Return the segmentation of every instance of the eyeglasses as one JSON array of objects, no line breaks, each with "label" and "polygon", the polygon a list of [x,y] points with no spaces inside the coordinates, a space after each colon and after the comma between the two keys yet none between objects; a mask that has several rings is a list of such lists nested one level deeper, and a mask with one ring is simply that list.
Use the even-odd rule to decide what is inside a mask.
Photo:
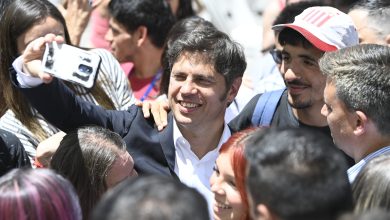
[{"label": "eyeglasses", "polygon": [[269,51],[272,56],[272,57],[276,64],[281,64],[282,62],[282,52],[279,50],[275,48],[274,48]]}]

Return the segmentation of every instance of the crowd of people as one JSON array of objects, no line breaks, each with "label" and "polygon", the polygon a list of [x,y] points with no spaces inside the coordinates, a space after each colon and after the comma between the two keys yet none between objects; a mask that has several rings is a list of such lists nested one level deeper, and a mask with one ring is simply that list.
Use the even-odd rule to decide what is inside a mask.
[{"label": "crowd of people", "polygon": [[[227,28],[249,16],[236,19],[237,11],[230,14],[231,20],[225,23],[202,16],[197,9],[204,8],[217,17],[217,7],[207,0],[66,0],[62,2],[43,0],[0,1],[0,219],[94,219],[99,220],[140,219],[293,220],[339,220],[388,219],[390,215],[390,136],[390,25],[390,3],[385,0],[331,1],[298,1],[276,0],[269,4],[264,14],[262,50],[249,58],[247,44],[240,45]],[[92,89],[57,78],[42,70],[44,49],[52,42],[72,45],[99,56],[102,60]],[[79,43],[90,22],[91,47],[85,48]],[[237,0],[233,5],[248,12],[249,1]],[[258,70],[253,65],[253,57],[259,58]]]}]

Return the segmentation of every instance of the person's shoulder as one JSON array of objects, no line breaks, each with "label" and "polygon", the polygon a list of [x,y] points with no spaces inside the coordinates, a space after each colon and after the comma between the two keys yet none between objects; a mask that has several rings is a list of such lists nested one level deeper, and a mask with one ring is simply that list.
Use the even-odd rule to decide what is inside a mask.
[{"label": "person's shoulder", "polygon": [[[139,141],[144,141],[149,142],[153,140],[156,140],[161,132],[158,129],[155,123],[154,119],[152,115],[145,119],[142,109],[143,108],[133,104],[126,110],[126,114],[119,117],[125,117],[121,120],[115,119],[115,123],[123,123],[125,124],[123,133],[131,139],[135,138]],[[168,116],[168,123],[172,123],[172,117]],[[163,130],[165,134],[169,125]]]},{"label": "person's shoulder", "polygon": [[8,131],[1,129],[0,130],[0,137],[3,141],[4,142],[8,145],[16,144],[20,144],[20,141],[19,140],[15,135]]},{"label": "person's shoulder", "polygon": [[228,123],[228,125],[231,130],[231,131],[236,132],[244,129],[250,126],[252,126],[251,120],[257,103],[261,95],[262,94],[257,94],[248,102],[240,113],[233,119]]},{"label": "person's shoulder", "polygon": [[146,123],[154,125],[154,121],[153,116],[149,117],[150,118],[145,118],[142,109],[142,107],[138,106],[134,104],[133,104],[125,111],[128,112],[130,116],[131,119],[132,117],[134,122],[135,121],[137,123]]}]

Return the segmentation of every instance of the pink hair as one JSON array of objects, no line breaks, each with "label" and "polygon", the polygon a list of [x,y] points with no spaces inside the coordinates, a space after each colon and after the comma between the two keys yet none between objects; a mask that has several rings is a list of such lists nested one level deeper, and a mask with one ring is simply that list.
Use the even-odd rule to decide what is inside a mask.
[{"label": "pink hair", "polygon": [[81,220],[81,211],[78,198],[70,182],[53,171],[46,169],[15,169],[0,178],[0,219],[14,220],[19,219],[38,219],[43,220],[47,219],[66,220],[72,219],[77,220]]}]

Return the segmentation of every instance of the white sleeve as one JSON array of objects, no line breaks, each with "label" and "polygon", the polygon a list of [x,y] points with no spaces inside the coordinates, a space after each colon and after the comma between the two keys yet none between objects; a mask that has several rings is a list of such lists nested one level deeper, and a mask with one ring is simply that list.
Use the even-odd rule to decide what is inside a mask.
[{"label": "white sleeve", "polygon": [[12,65],[15,70],[17,74],[16,78],[21,88],[30,88],[38,86],[44,82],[39,78],[33,77],[28,73],[26,73],[22,72],[23,61],[22,60],[22,56],[19,56],[17,59],[16,58],[12,64]]}]

